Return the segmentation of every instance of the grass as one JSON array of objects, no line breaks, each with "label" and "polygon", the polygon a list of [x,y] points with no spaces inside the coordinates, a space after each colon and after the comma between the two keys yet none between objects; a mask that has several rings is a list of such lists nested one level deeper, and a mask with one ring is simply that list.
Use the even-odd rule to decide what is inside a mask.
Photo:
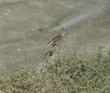
[{"label": "grass", "polygon": [[99,53],[92,55],[84,54],[86,55],[80,55],[76,54],[72,55],[68,55],[68,57],[62,56],[56,59],[54,64],[52,64],[45,66],[38,74],[36,71],[32,71],[23,69],[20,71],[19,71],[13,75],[10,75],[6,77],[1,76],[0,79],[0,90],[4,91],[7,93],[110,93],[110,56],[108,52],[108,54],[104,54],[100,52],[101,53]]},{"label": "grass", "polygon": [[[20,66],[25,64],[25,66],[29,66],[31,64],[29,63],[36,64],[36,60],[40,60],[40,58],[38,57],[36,57],[36,55],[40,55],[42,48],[44,45],[44,44],[48,42],[52,36],[52,33],[47,33],[48,29],[49,29],[57,25],[57,23],[58,23],[66,17],[72,12],[74,8],[79,6],[81,2],[83,5],[85,0],[61,0],[0,0],[0,43],[1,44],[0,49],[0,59],[5,60],[0,62],[0,73],[3,72],[4,72],[5,67],[7,72],[15,71]],[[37,44],[37,48],[36,46]]]}]

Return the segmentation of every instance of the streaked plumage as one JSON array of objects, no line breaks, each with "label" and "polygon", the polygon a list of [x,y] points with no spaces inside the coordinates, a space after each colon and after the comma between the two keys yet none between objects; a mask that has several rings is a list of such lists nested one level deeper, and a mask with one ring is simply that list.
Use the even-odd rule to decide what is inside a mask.
[{"label": "streaked plumage", "polygon": [[54,46],[58,45],[58,44],[62,38],[64,34],[59,34],[57,35],[51,39],[51,40],[46,46],[46,48],[50,46],[54,47]]}]

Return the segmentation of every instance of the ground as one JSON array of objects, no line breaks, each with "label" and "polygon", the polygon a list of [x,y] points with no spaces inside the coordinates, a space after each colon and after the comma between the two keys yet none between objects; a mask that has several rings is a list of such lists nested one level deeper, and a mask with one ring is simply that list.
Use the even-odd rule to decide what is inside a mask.
[{"label": "ground", "polygon": [[[95,17],[91,18],[88,18],[66,29],[60,29],[59,31],[49,32],[49,30],[57,26],[63,22],[62,20],[68,20],[68,17],[72,15],[72,19],[74,19],[74,16],[80,16],[88,7],[89,9],[89,4],[92,8],[91,4],[92,2],[89,0],[59,0],[53,0],[55,1],[49,0],[0,0],[0,74],[6,74],[15,72],[19,69],[23,67],[36,70],[39,69],[40,65],[38,64],[42,63],[45,64],[43,60],[42,59],[43,52],[46,50],[47,51],[44,47],[48,42],[55,34],[64,32],[68,32],[66,36],[65,35],[64,40],[59,48],[66,54],[71,53],[72,50],[77,49],[81,51],[85,51],[87,50],[91,51],[96,50],[97,47],[105,47],[109,48],[110,42],[109,44],[110,36],[109,38],[110,32],[109,33],[110,25],[110,14],[109,10],[110,8],[109,6],[110,2],[109,0],[105,0],[101,3],[107,2],[107,4],[101,11],[101,15],[99,12]],[[99,0],[95,1],[99,2]]]}]

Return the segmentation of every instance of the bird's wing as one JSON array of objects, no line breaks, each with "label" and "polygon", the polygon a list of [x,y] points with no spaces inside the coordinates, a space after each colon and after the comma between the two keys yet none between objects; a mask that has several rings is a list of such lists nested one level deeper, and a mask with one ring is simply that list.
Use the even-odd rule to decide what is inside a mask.
[{"label": "bird's wing", "polygon": [[51,41],[44,47],[47,48],[51,45],[52,45],[53,42]]},{"label": "bird's wing", "polygon": [[57,38],[62,37],[60,34],[52,38],[52,41],[56,40]]}]

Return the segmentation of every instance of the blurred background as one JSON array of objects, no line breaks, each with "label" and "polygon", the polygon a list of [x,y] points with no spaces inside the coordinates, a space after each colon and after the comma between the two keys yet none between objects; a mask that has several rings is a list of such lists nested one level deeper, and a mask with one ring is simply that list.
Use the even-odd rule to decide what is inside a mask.
[{"label": "blurred background", "polygon": [[[59,45],[59,49],[62,50],[61,53],[64,54],[72,53],[74,50],[78,50],[79,52],[83,52],[87,51],[89,52],[93,52],[97,50],[97,48],[102,47],[104,50],[109,49],[110,45],[110,1],[108,0],[0,0],[0,74],[5,74],[12,73],[18,70],[23,67],[25,67],[29,69],[39,69],[40,66],[39,63],[45,64],[45,63],[42,59],[42,55],[44,51],[48,51],[50,49],[44,49],[45,46],[49,41],[54,36],[60,33],[66,33],[61,44]],[[60,26],[62,27],[61,28],[54,30],[53,29],[58,27]],[[61,26],[66,24],[66,28]]]}]

